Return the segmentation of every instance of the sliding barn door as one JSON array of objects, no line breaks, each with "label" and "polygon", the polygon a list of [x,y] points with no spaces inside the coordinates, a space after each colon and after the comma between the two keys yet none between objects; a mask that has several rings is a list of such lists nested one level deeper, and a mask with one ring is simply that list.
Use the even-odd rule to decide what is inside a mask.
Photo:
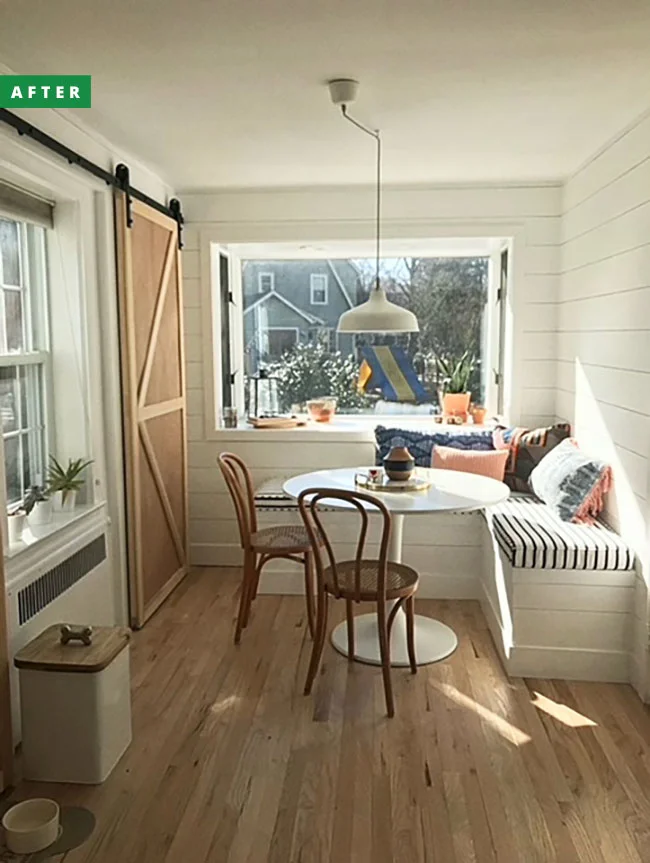
[{"label": "sliding barn door", "polygon": [[142,626],[186,574],[188,566],[188,553],[186,413],[183,343],[181,269],[177,224],[174,220],[137,201],[132,200],[132,227],[126,225],[126,198],[120,193],[117,199],[117,227],[125,458],[131,622],[134,627]]}]

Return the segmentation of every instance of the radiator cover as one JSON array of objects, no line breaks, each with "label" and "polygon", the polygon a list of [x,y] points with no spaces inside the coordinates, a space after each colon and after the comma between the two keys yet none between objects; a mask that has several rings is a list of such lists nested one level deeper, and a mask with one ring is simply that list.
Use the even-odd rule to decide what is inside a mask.
[{"label": "radiator cover", "polygon": [[22,626],[106,559],[106,546],[105,535],[102,534],[23,588],[17,593],[18,625]]}]

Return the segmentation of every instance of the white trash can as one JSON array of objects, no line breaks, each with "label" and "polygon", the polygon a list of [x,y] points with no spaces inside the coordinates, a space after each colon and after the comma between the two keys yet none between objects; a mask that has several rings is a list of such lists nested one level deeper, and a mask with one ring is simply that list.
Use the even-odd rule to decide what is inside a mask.
[{"label": "white trash can", "polygon": [[131,720],[129,654],[130,631],[117,627],[98,627],[92,629],[92,644],[86,645],[77,640],[61,643],[61,624],[47,629],[17,653],[13,661],[19,671],[24,778],[29,780],[72,783],[99,784],[109,775],[131,741]]}]

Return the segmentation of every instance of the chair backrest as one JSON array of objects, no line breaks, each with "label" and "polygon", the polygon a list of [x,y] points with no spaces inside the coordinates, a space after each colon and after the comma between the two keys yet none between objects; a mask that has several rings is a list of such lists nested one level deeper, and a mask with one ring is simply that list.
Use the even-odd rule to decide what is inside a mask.
[{"label": "chair backrest", "polygon": [[246,549],[250,547],[250,540],[251,534],[257,531],[257,520],[252,479],[250,472],[245,462],[238,456],[232,453],[225,452],[218,455],[218,463],[232,499],[237,518],[242,548]]},{"label": "chair backrest", "polygon": [[368,535],[369,515],[375,513],[381,517],[381,535],[379,552],[378,561],[378,595],[385,598],[388,550],[391,527],[391,519],[390,512],[382,501],[366,493],[313,487],[305,490],[299,495],[298,502],[301,515],[309,536],[314,556],[316,572],[319,584],[323,583],[324,571],[327,566],[331,568],[334,596],[340,596],[340,583],[337,563],[327,529],[322,520],[323,511],[319,507],[324,503],[335,500],[348,503],[354,509],[360,520],[360,527],[355,554],[355,574],[353,599],[360,601],[362,591],[362,561],[366,559],[365,550]]}]

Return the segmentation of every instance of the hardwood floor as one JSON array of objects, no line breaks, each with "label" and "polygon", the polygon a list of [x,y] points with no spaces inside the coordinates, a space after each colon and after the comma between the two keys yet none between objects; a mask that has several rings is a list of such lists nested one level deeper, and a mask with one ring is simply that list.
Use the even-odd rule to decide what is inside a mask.
[{"label": "hardwood floor", "polygon": [[[98,788],[23,784],[16,795],[52,794],[65,803],[87,805],[98,815],[97,831],[86,845],[65,857],[66,863],[290,863],[575,863],[643,863],[650,860],[650,714],[628,686],[507,679],[502,671],[477,602],[418,601],[418,611],[440,617],[458,632],[461,646],[449,661],[421,668],[414,678],[405,668],[393,670],[397,717],[387,720],[379,669],[349,663],[328,646],[313,697],[302,696],[309,646],[303,602],[299,597],[259,597],[239,648],[232,644],[238,577],[232,570],[203,570],[189,576],[141,632],[134,634],[132,658],[134,742],[107,782]],[[334,603],[334,623],[341,617],[345,603]]]}]

